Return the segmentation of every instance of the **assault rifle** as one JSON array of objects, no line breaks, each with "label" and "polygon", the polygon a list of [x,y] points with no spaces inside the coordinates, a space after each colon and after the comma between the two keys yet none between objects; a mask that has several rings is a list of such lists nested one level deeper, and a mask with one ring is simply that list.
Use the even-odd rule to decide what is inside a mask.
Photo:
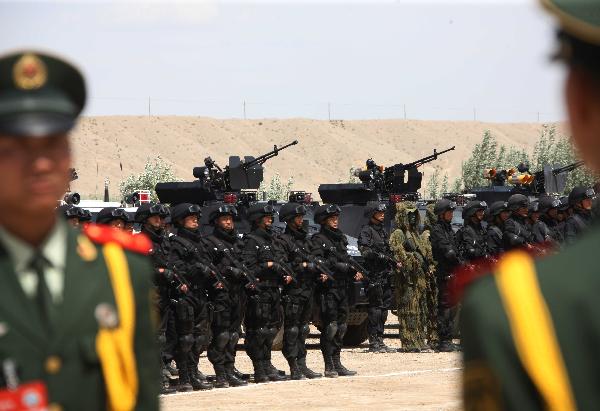
[{"label": "assault rifle", "polygon": [[335,281],[333,273],[330,269],[326,267],[325,262],[316,256],[314,256],[306,252],[302,248],[298,247],[293,251],[303,259],[301,260],[314,264],[315,268],[327,276],[330,281]]},{"label": "assault rifle", "polygon": [[231,263],[233,268],[239,270],[240,274],[244,276],[247,279],[248,283],[245,288],[258,287],[259,281],[244,264],[232,255],[230,249],[226,248],[222,250],[223,252]]}]

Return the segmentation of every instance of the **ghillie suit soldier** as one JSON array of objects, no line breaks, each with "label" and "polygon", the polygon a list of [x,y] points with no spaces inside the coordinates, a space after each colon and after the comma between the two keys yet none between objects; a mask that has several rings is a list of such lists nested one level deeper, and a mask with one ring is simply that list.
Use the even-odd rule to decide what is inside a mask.
[{"label": "ghillie suit soldier", "polygon": [[409,352],[418,352],[429,348],[426,343],[427,336],[425,332],[429,318],[428,309],[429,279],[433,272],[433,260],[431,252],[424,235],[419,233],[420,216],[415,204],[411,202],[404,202],[397,205],[396,222],[398,228],[393,232],[390,238],[390,246],[401,267],[395,279],[396,283],[396,297],[400,327],[400,337],[402,344],[402,351]]}]

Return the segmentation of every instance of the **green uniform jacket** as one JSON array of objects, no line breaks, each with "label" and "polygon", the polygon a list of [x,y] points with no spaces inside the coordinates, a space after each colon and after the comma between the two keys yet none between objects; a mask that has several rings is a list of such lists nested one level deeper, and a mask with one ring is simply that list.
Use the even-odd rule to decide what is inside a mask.
[{"label": "green uniform jacket", "polygon": [[[576,244],[556,255],[535,261],[535,271],[541,293],[552,322],[554,339],[558,344],[558,350],[566,371],[568,391],[579,410],[591,410],[600,408],[600,266],[598,256],[600,249],[600,230],[596,229]],[[461,341],[463,345],[465,366],[464,379],[464,397],[466,410],[488,409],[527,410],[541,410],[547,408],[538,387],[525,369],[516,349],[510,321],[498,285],[498,279],[493,276],[486,276],[469,287],[463,300],[461,324]],[[547,375],[546,382],[555,376]]]},{"label": "green uniform jacket", "polygon": [[[6,251],[0,248],[0,273],[2,280],[0,291],[0,362],[9,359],[16,361],[20,382],[41,381],[47,385],[51,409],[78,410],[107,410],[107,397],[102,370],[95,342],[99,327],[96,311],[99,304],[109,304],[115,308],[115,299],[101,245],[93,244],[79,231],[68,229],[63,303],[58,308],[58,320],[54,323],[52,337],[45,332],[33,301],[27,298],[20,285]],[[155,346],[154,326],[151,322],[151,267],[147,257],[133,252],[124,251],[128,262],[135,303],[134,353],[136,360],[138,385],[136,410],[158,410],[158,398],[159,356]],[[86,247],[81,248],[82,238]]]}]

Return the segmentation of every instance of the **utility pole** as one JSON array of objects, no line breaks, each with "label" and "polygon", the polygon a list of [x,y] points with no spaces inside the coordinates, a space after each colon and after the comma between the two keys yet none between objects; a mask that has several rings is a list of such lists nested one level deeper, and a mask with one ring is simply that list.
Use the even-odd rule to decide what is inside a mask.
[{"label": "utility pole", "polygon": [[332,103],[328,102],[328,118],[330,122],[331,120],[331,104]]},{"label": "utility pole", "polygon": [[246,102],[244,99],[243,104],[243,117],[245,121],[247,119],[246,112]]},{"label": "utility pole", "polygon": [[473,120],[476,121],[477,121],[476,112],[476,108],[473,108]]},{"label": "utility pole", "polygon": [[150,119],[151,115],[151,99],[152,98],[148,97],[148,116]]},{"label": "utility pole", "polygon": [[403,105],[404,114],[404,118],[405,120],[407,119],[406,108],[406,104]]}]

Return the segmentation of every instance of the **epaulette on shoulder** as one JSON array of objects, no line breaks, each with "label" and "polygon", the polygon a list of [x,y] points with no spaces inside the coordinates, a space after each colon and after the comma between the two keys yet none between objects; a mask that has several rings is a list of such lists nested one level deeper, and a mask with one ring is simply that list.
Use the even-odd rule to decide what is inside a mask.
[{"label": "epaulette on shoulder", "polygon": [[145,234],[141,233],[135,235],[124,231],[118,230],[108,226],[91,224],[83,229],[83,233],[95,244],[106,244],[112,242],[116,243],[126,250],[145,255],[149,254],[152,247],[152,242]]}]

